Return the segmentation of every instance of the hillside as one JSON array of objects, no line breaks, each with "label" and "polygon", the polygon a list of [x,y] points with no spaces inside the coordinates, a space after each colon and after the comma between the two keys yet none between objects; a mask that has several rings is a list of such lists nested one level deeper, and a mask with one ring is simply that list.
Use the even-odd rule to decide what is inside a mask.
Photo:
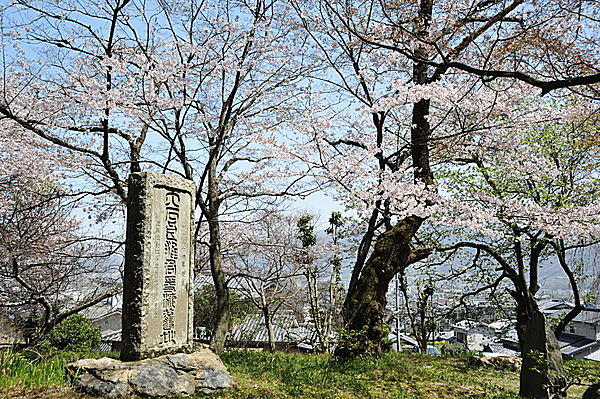
[{"label": "hillside", "polygon": [[[423,399],[432,398],[445,399],[468,398],[505,399],[518,398],[519,371],[471,366],[468,358],[426,356],[410,353],[390,353],[378,358],[364,358],[341,364],[324,355],[271,354],[252,352],[230,352],[224,354],[223,358],[239,385],[238,391],[222,393],[218,398],[382,398]],[[585,375],[594,375],[600,379],[600,362],[577,362],[577,367],[583,367]],[[581,398],[584,387],[572,387],[569,392],[569,398]]]},{"label": "hillside", "polygon": [[[363,358],[345,363],[338,363],[327,355],[308,355],[277,353],[273,354],[253,351],[230,351],[221,356],[238,384],[238,390],[213,395],[217,398],[312,398],[426,399],[430,398],[445,399],[456,398],[517,399],[519,371],[473,366],[468,357],[434,357],[408,353],[390,353],[378,358]],[[63,356],[27,366],[23,361],[11,364],[5,361],[0,366],[0,397],[17,398],[87,399],[88,397],[75,392],[62,377],[62,367],[67,360]],[[600,362],[578,362],[570,363],[571,368],[579,369],[579,375],[600,379]],[[580,386],[573,386],[568,393],[569,399],[581,398],[584,388]]]}]

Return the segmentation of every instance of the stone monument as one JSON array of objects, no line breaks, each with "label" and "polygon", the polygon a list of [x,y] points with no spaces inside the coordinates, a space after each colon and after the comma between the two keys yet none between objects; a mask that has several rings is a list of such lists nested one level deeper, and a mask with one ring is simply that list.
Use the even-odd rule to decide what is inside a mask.
[{"label": "stone monument", "polygon": [[121,361],[133,361],[170,353],[191,351],[193,344],[193,231],[194,227],[193,210],[195,199],[195,187],[192,181],[151,172],[130,174],[128,188],[128,201],[122,321],[122,338]]},{"label": "stone monument", "polygon": [[195,187],[192,181],[151,172],[133,173],[129,179],[129,197],[127,213],[126,253],[123,295],[121,360],[108,358],[79,360],[67,366],[68,375],[77,381],[78,388],[86,393],[102,397],[115,398],[138,396],[145,397],[160,397],[187,396],[199,392],[210,393],[235,387],[235,383],[216,354],[206,347],[193,347],[193,244],[194,222],[193,215]]}]

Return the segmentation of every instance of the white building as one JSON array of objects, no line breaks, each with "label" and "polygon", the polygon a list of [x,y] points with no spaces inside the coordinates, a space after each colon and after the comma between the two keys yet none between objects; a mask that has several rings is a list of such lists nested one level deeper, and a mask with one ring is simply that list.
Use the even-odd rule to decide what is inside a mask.
[{"label": "white building", "polygon": [[565,332],[572,334],[581,336],[591,340],[600,341],[600,312],[587,311],[583,311],[573,319],[573,320],[567,327]]},{"label": "white building", "polygon": [[483,351],[485,345],[496,339],[496,330],[485,323],[475,321],[463,320],[453,325],[456,342],[465,346],[468,351]]},{"label": "white building", "polygon": [[584,359],[600,361],[600,312],[586,311],[582,311],[567,327],[559,339],[559,343],[561,347],[561,351],[566,358],[573,359]]}]

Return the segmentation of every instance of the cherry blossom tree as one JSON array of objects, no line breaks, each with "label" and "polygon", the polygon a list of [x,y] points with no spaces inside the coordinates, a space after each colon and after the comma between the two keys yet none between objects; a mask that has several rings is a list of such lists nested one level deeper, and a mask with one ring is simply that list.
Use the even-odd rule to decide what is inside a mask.
[{"label": "cherry blossom tree", "polygon": [[[386,202],[378,199],[368,205],[354,197],[358,192],[366,193],[370,196],[383,194],[373,184],[383,183],[384,171],[398,171],[410,155],[407,144],[401,132],[404,113],[378,106],[390,93],[389,88],[398,77],[398,68],[385,60],[384,53],[356,40],[343,26],[335,21],[335,14],[322,2],[313,9],[307,8],[301,3],[295,5],[304,27],[317,49],[313,55],[314,59],[325,61],[328,66],[327,74],[314,74],[310,88],[313,101],[298,129],[312,146],[303,157],[306,161],[319,166],[323,172],[321,179],[333,182],[351,195],[349,203],[363,208],[367,205],[366,226],[359,245],[345,304],[354,306],[376,306],[377,310],[364,308],[351,310],[345,305],[343,313],[348,328],[352,330],[351,323],[359,330],[364,326],[372,326],[363,338],[364,345],[352,345],[362,351],[379,353],[379,344],[383,335],[383,312],[387,282],[382,279],[381,284],[386,289],[379,289],[369,282],[372,289],[361,288],[359,281],[376,235],[383,229],[392,229],[392,223]],[[363,293],[366,297],[378,299],[363,301],[359,298]],[[370,274],[376,280],[380,278]]]},{"label": "cherry blossom tree", "polygon": [[[51,143],[78,153],[88,161],[84,171],[95,186],[113,194],[123,205],[127,200],[125,175],[148,168],[194,180],[198,188],[196,205],[200,218],[198,225],[206,224],[209,235],[206,241],[217,294],[217,320],[211,344],[216,351],[222,350],[229,321],[228,291],[223,270],[220,227],[223,215],[234,220],[260,204],[261,199],[300,192],[299,181],[307,170],[290,165],[288,157],[273,145],[279,122],[275,109],[290,110],[294,108],[297,83],[304,73],[301,55],[304,43],[287,24],[286,15],[279,2],[258,1],[252,2],[144,2],[121,0],[82,4],[78,1],[57,2],[19,2],[7,12],[18,52],[6,73],[13,82],[0,106],[0,113]],[[28,21],[27,29],[19,21]]]},{"label": "cherry blossom tree", "polygon": [[[75,199],[60,183],[61,176],[76,164],[75,160],[55,151],[34,135],[3,119],[0,134],[0,144],[2,163],[0,176],[0,308],[8,310],[10,316],[15,322],[24,324],[35,330],[35,337],[42,338],[58,323],[70,316],[118,293],[120,289],[111,276],[110,264],[105,259],[116,250],[112,243],[95,239],[86,235],[73,211]],[[82,280],[94,286],[92,290],[81,287]]]},{"label": "cherry blossom tree", "polygon": [[241,229],[235,229],[236,233],[231,238],[230,249],[227,254],[228,270],[232,280],[236,281],[240,293],[253,303],[256,308],[262,313],[264,323],[268,338],[268,348],[271,352],[275,350],[275,335],[273,319],[279,310],[294,308],[294,304],[301,302],[301,293],[303,289],[299,283],[299,278],[302,274],[302,265],[297,259],[300,252],[300,246],[296,234],[293,217],[274,210],[269,210],[259,215],[251,225]]},{"label": "cherry blossom tree", "polygon": [[[309,10],[297,9],[311,32],[326,32],[312,39],[321,44],[339,80],[323,78],[334,90],[342,88],[355,97],[366,88],[383,88],[378,96],[358,107],[348,100],[349,108],[327,108],[321,115],[337,111],[325,122],[315,117],[305,125],[322,127],[304,133],[311,134],[319,155],[315,162],[321,164],[325,172],[373,222],[361,256],[359,251],[343,312],[349,336],[360,345],[340,345],[337,352],[341,358],[364,352],[378,353],[384,333],[383,318],[388,284],[392,277],[409,265],[430,255],[432,249],[419,243],[418,231],[425,222],[434,223],[432,215],[454,207],[442,196],[444,188],[434,176],[448,165],[447,151],[464,137],[477,137],[482,131],[497,134],[499,147],[515,130],[503,119],[510,115],[520,115],[521,129],[551,119],[529,94],[529,87],[540,87],[543,94],[566,87],[590,98],[597,98],[597,54],[590,46],[597,31],[596,5],[555,2],[517,2],[447,2],[443,1],[395,2],[329,2]],[[544,380],[523,378],[521,388],[522,395],[537,394],[544,389]],[[490,216],[483,212],[473,217],[457,209],[454,219],[466,224]],[[369,133],[369,117],[375,122],[387,119],[388,123]],[[411,121],[408,125],[389,123],[393,114]],[[390,81],[380,72],[383,65],[397,77]],[[562,102],[563,92],[554,92],[552,101]],[[330,37],[342,50],[336,53],[336,46],[325,46]],[[530,332],[543,334],[544,326],[536,325]],[[568,113],[576,107],[560,107],[560,112]],[[573,29],[555,29],[556,26],[577,26]],[[562,214],[560,209],[551,209],[548,214]],[[583,105],[595,110],[594,102]],[[524,371],[532,371],[531,365],[525,365]],[[353,117],[354,124],[343,123]]]},{"label": "cherry blossom tree", "polygon": [[[455,167],[439,174],[440,180],[445,176],[450,177],[444,191],[452,192],[453,201],[462,203],[439,222],[466,226],[470,233],[480,232],[479,238],[454,243],[443,250],[471,249],[475,251],[473,264],[488,262],[484,271],[490,284],[476,289],[495,288],[504,280],[510,281],[512,288],[508,290],[516,304],[517,331],[524,359],[521,375],[521,396],[545,397],[554,394],[563,387],[561,355],[556,340],[570,321],[585,308],[580,292],[581,283],[577,273],[578,265],[572,262],[569,253],[596,243],[600,237],[600,220],[598,216],[598,147],[596,141],[598,117],[597,112],[580,108],[576,100],[565,105],[569,110],[553,113],[553,120],[522,131],[512,131],[509,139],[499,139],[498,135],[479,135],[458,145],[457,160]],[[559,322],[552,334],[537,305],[536,293],[540,290],[539,274],[543,264],[551,261],[558,264],[569,281],[575,305]],[[546,360],[540,365],[529,354],[535,351],[544,355]],[[516,123],[516,129],[527,125]],[[558,375],[546,370],[553,369]]]},{"label": "cherry blossom tree", "polygon": [[[444,1],[396,2],[340,2],[330,1],[308,9],[300,2],[297,9],[314,41],[323,50],[321,56],[329,61],[331,74],[337,74],[337,78],[321,77],[330,91],[341,89],[356,99],[358,94],[366,100],[328,108],[305,124],[311,127],[321,126],[308,131],[319,152],[318,159],[329,178],[353,198],[354,203],[371,213],[373,221],[357,259],[343,312],[347,328],[361,333],[364,345],[358,350],[377,353],[384,331],[381,327],[388,283],[398,271],[429,255],[429,249],[416,247],[414,239],[416,233],[438,204],[435,199],[438,195],[433,165],[442,161],[448,143],[465,134],[488,128],[488,114],[514,108],[515,103],[508,94],[501,97],[509,102],[503,105],[496,97],[506,89],[497,87],[492,78],[505,77],[523,81],[547,92],[562,87],[596,83],[595,61],[589,38],[598,22],[592,17],[595,6],[576,8],[572,5],[540,2],[448,2]],[[557,23],[567,25],[577,22],[577,33],[565,30],[552,34]],[[512,91],[527,90],[527,85],[516,85]],[[593,85],[580,89],[588,94],[594,92]],[[539,15],[547,16],[541,25],[538,19]],[[323,121],[328,112],[336,116]],[[387,122],[377,127],[377,121]]]},{"label": "cherry blossom tree", "polygon": [[122,287],[115,282],[115,265],[111,265],[108,258],[114,249],[97,240],[82,236],[72,212],[72,206],[63,194],[50,188],[33,190],[21,188],[16,192],[13,184],[10,195],[4,191],[3,200],[10,196],[10,208],[4,205],[0,222],[0,274],[1,282],[0,307],[10,309],[11,317],[34,328],[37,338],[43,338],[55,325],[71,315],[77,313],[119,293]]}]

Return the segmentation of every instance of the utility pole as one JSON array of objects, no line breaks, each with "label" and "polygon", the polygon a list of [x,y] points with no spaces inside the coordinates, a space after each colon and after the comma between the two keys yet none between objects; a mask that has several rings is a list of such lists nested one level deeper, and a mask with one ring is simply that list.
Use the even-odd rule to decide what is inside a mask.
[{"label": "utility pole", "polygon": [[400,342],[399,331],[400,327],[400,323],[399,316],[400,318],[399,303],[399,274],[396,274],[395,285],[395,317],[396,337],[396,341],[397,351],[401,351]]}]

